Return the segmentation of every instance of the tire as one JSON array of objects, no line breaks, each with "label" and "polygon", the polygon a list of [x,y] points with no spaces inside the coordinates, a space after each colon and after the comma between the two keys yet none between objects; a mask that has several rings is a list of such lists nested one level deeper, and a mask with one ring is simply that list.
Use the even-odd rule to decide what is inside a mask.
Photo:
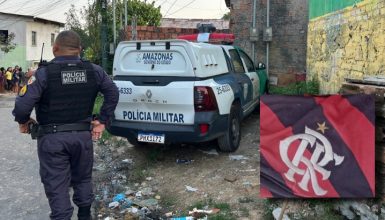
[{"label": "tire", "polygon": [[231,108],[229,116],[228,124],[226,132],[226,134],[218,138],[218,145],[220,150],[226,152],[232,152],[236,151],[239,147],[241,135],[241,126],[240,111],[238,106],[233,105]]},{"label": "tire", "polygon": [[265,86],[265,94],[271,94],[269,93],[270,87],[270,85],[269,80],[267,80]]}]

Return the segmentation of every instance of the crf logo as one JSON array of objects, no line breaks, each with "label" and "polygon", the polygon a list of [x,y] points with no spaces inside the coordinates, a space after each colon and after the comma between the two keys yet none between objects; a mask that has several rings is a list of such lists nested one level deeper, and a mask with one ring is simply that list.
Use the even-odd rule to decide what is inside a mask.
[{"label": "crf logo", "polygon": [[[301,134],[298,134],[288,137],[280,142],[279,150],[281,158],[289,169],[284,175],[290,181],[295,183],[294,175],[296,174],[302,176],[302,178],[298,185],[301,189],[307,192],[309,191],[309,181],[316,195],[319,196],[325,195],[327,191],[320,187],[316,174],[316,172],[320,173],[323,181],[327,180],[331,175],[331,171],[325,169],[324,167],[328,164],[333,161],[335,166],[339,166],[344,161],[344,157],[340,156],[333,152],[331,144],[326,137],[322,134],[307,127],[305,127],[305,133]],[[292,143],[298,140],[300,141],[298,148],[292,160],[289,159],[288,151],[290,147],[294,147]],[[310,158],[305,157],[304,153],[307,148],[313,148],[313,152]],[[307,168],[302,169],[298,166],[302,162]],[[325,127],[320,130],[324,132]]]}]

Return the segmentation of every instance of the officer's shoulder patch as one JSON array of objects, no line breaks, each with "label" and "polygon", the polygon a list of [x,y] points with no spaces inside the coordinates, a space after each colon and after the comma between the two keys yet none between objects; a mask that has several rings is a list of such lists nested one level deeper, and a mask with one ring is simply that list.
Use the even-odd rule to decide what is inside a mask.
[{"label": "officer's shoulder patch", "polygon": [[22,97],[26,94],[27,90],[27,85],[24,85],[19,91],[18,95],[21,97]]},{"label": "officer's shoulder patch", "polygon": [[30,85],[36,81],[36,77],[35,76],[31,76],[29,80],[28,81],[27,85]]}]

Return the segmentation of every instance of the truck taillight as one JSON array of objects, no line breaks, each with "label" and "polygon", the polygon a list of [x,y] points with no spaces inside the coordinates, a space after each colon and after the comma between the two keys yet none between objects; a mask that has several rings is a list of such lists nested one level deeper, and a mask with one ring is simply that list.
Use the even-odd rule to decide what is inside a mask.
[{"label": "truck taillight", "polygon": [[201,86],[198,86],[194,87],[194,103],[195,111],[199,112],[204,111],[213,111],[218,109],[216,100],[212,88],[208,87]]}]

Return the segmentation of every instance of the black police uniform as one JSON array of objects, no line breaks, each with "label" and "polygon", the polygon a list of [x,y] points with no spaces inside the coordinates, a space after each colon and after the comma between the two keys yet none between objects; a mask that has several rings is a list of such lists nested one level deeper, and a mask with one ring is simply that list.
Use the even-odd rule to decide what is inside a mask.
[{"label": "black police uniform", "polygon": [[74,56],[62,56],[54,59],[37,70],[34,76],[28,83],[25,94],[20,94],[16,99],[13,114],[17,122],[23,124],[27,122],[34,107],[36,111],[36,119],[39,124],[38,153],[40,164],[40,174],[51,209],[51,219],[71,219],[73,208],[70,203],[69,190],[70,185],[74,190],[73,201],[78,207],[89,208],[93,201],[92,182],[91,182],[93,162],[93,146],[90,125],[95,97],[99,91],[105,96],[98,120],[105,124],[113,114],[119,98],[119,93],[116,86],[100,66],[82,60]]}]

